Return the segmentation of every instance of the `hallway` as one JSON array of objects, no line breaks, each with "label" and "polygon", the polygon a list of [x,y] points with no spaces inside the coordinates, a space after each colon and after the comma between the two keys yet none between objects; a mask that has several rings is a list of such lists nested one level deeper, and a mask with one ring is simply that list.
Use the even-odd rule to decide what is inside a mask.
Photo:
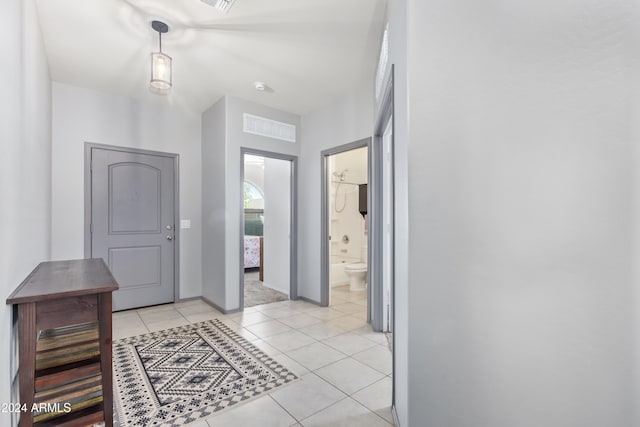
[{"label": "hallway", "polygon": [[300,380],[257,399],[209,418],[190,424],[195,427],[272,426],[390,426],[392,422],[390,409],[391,395],[391,354],[384,334],[373,332],[366,322],[366,292],[350,292],[346,286],[332,289],[332,304],[330,308],[324,308],[302,301],[285,301],[246,308],[244,312],[225,315],[199,300],[113,313],[113,340],[217,318],[298,375]]}]

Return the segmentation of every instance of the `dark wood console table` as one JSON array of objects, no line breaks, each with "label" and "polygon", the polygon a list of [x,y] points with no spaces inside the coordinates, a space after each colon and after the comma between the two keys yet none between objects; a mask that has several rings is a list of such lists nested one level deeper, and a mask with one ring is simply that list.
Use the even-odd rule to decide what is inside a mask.
[{"label": "dark wood console table", "polygon": [[6,303],[15,305],[17,311],[19,351],[18,370],[20,404],[25,410],[20,412],[20,427],[33,425],[80,426],[90,425],[104,421],[106,426],[113,426],[112,355],[112,292],[118,289],[118,285],[102,259],[85,259],[81,260],[47,262],[41,263],[8,298]]}]

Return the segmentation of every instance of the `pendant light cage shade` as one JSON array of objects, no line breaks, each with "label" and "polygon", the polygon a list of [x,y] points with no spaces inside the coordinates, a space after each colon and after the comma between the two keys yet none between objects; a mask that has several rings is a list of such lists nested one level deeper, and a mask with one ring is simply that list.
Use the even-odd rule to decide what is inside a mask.
[{"label": "pendant light cage shade", "polygon": [[172,86],[172,58],[169,56],[161,52],[151,52],[151,76],[150,85],[154,88],[163,91],[169,90]]},{"label": "pendant light cage shade", "polygon": [[161,21],[154,20],[150,23],[153,30],[158,32],[159,48],[157,52],[151,52],[151,75],[150,84],[152,91],[162,94],[168,93],[172,86],[172,58],[162,52],[162,34],[167,33],[169,29],[168,25]]}]

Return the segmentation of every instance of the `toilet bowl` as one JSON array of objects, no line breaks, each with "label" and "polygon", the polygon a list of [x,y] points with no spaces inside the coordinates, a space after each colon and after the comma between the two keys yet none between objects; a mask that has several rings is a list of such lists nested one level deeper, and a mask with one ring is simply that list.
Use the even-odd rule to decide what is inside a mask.
[{"label": "toilet bowl", "polygon": [[350,284],[349,285],[350,291],[361,291],[366,289],[366,282],[365,284],[367,269],[367,265],[364,263],[354,263],[345,265],[344,270],[349,279]]}]

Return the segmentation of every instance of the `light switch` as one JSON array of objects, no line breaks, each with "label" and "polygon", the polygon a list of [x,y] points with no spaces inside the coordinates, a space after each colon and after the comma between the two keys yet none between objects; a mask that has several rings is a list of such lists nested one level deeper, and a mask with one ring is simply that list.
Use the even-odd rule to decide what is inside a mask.
[{"label": "light switch", "polygon": [[181,229],[190,229],[191,227],[191,221],[188,219],[184,219],[186,220],[181,220],[180,223]]}]

